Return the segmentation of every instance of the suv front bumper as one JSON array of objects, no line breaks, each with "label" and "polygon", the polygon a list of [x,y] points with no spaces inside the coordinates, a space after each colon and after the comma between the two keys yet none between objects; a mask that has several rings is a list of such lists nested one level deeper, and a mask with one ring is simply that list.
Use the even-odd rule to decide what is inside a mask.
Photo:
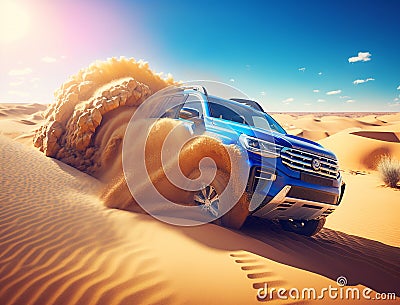
[{"label": "suv front bumper", "polygon": [[265,173],[269,170],[264,169],[260,171],[260,168],[256,165],[251,172],[247,190],[260,198],[264,198],[263,201],[251,214],[262,218],[271,219],[301,219],[305,220],[316,219],[326,217],[332,213],[340,203],[345,189],[345,184],[341,182],[341,178],[334,180],[303,173],[299,173],[299,178],[293,178],[278,170],[272,173],[262,175],[259,173]]},{"label": "suv front bumper", "polygon": [[324,203],[292,197],[288,196],[293,186],[287,185],[274,197],[269,202],[259,209],[255,211],[252,215],[268,219],[301,219],[305,220],[316,219],[330,215],[337,207],[337,205]]}]

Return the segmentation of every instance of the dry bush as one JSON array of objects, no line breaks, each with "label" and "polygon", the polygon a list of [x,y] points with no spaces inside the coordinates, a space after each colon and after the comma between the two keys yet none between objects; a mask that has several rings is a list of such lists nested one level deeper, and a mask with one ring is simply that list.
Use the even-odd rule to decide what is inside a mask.
[{"label": "dry bush", "polygon": [[400,180],[400,162],[397,160],[393,159],[389,156],[384,156],[380,161],[377,168],[381,175],[385,184],[393,188],[396,188],[398,183]]}]

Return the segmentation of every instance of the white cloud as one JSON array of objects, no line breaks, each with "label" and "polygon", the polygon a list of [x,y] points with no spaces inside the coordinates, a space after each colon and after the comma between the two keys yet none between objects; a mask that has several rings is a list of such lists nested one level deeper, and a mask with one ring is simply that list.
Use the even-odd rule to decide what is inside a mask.
[{"label": "white cloud", "polygon": [[260,93],[261,96],[265,96],[266,94],[267,93],[263,91],[261,92]]},{"label": "white cloud", "polygon": [[397,102],[393,103],[389,103],[389,107],[396,107],[400,106],[400,102]]},{"label": "white cloud", "polygon": [[304,72],[306,69],[305,67],[302,67],[297,70]]},{"label": "white cloud", "polygon": [[9,71],[8,75],[13,76],[21,76],[30,74],[34,71],[30,68],[25,68],[23,69],[13,69]]},{"label": "white cloud", "polygon": [[46,63],[53,63],[57,61],[56,58],[47,56],[46,56],[42,58],[41,57],[41,61],[45,62]]},{"label": "white cloud", "polygon": [[235,79],[232,78],[228,80],[231,82],[235,82]]},{"label": "white cloud", "polygon": [[319,71],[318,75],[322,75],[324,73],[320,72]]},{"label": "white cloud", "polygon": [[350,96],[341,96],[338,98],[343,99],[350,99]]},{"label": "white cloud", "polygon": [[396,102],[400,100],[399,98],[394,98],[393,101]]},{"label": "white cloud", "polygon": [[314,89],[313,92],[315,93],[319,93],[321,91],[317,89]]},{"label": "white cloud", "polygon": [[376,79],[372,78],[368,78],[366,79],[358,79],[354,81],[353,82],[354,85],[356,85],[364,83],[371,81],[373,81]]},{"label": "white cloud", "polygon": [[326,102],[326,100],[324,99],[318,99],[317,102],[321,103],[322,102]]},{"label": "white cloud", "polygon": [[397,90],[400,90],[400,84],[397,88]]},{"label": "white cloud", "polygon": [[354,103],[355,101],[356,100],[350,99],[345,102],[347,103]]},{"label": "white cloud", "polygon": [[312,106],[312,104],[310,103],[304,103],[305,106]]},{"label": "white cloud", "polygon": [[371,53],[367,52],[358,52],[358,56],[348,58],[348,62],[352,63],[360,61],[366,62],[371,60]]},{"label": "white cloud", "polygon": [[334,95],[339,94],[343,91],[339,90],[332,90],[334,91],[329,91],[325,93],[328,95]]},{"label": "white cloud", "polygon": [[40,78],[39,77],[35,77],[29,80],[31,83],[35,83],[40,81]]},{"label": "white cloud", "polygon": [[288,98],[282,101],[282,103],[288,104],[294,101],[294,98],[290,97],[292,98]]}]

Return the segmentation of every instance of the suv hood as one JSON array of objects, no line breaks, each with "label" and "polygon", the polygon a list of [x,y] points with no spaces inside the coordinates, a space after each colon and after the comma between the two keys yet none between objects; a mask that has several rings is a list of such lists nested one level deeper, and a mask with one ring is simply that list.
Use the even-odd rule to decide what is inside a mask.
[{"label": "suv hood", "polygon": [[214,128],[216,127],[220,130],[223,129],[230,133],[235,133],[239,136],[243,134],[271,142],[274,142],[279,145],[286,147],[302,150],[318,155],[332,159],[337,160],[337,159],[334,153],[326,149],[318,143],[307,139],[292,135],[286,134],[282,134],[271,130],[267,130],[246,125],[230,121],[213,118],[212,120]]},{"label": "suv hood", "polygon": [[318,143],[307,139],[292,135],[287,134],[283,134],[276,132],[257,129],[248,135],[254,136],[260,139],[264,139],[268,141],[274,140],[275,143],[282,146],[296,149],[306,151],[310,153],[336,160],[337,160],[335,154]]},{"label": "suv hood", "polygon": [[283,134],[274,133],[275,142],[280,145],[297,149],[302,150],[318,155],[332,159],[337,160],[335,154],[318,143],[310,140],[292,135],[287,134],[283,135]]}]

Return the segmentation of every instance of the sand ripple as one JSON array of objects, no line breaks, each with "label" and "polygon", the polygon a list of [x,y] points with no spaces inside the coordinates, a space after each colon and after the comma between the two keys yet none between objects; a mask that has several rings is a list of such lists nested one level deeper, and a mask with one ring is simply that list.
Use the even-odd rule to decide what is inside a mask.
[{"label": "sand ripple", "polygon": [[[115,225],[107,218],[114,212],[101,207],[96,196],[101,183],[89,176],[67,167],[61,163],[44,158],[21,144],[15,143],[11,145],[1,137],[0,146],[1,152],[0,163],[2,167],[0,202],[0,304],[137,304],[139,299],[141,304],[160,303],[173,303],[173,297],[168,282],[159,269],[153,251],[146,246],[141,239],[126,241],[124,237],[113,229]],[[15,168],[15,163],[21,166]]]}]

